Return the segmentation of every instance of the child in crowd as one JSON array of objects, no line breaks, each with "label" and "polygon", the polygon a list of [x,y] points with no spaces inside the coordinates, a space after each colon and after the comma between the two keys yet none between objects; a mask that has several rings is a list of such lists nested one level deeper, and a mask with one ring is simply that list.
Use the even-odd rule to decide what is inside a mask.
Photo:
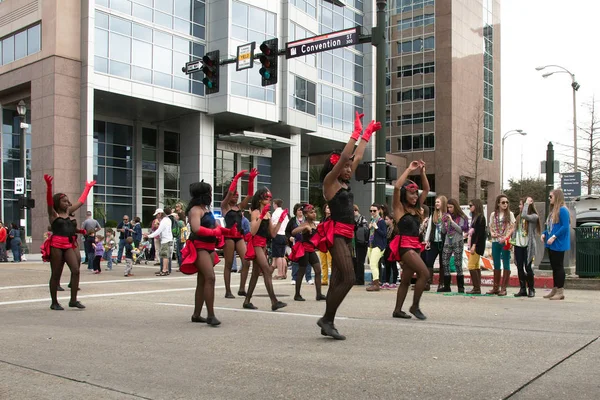
[{"label": "child in crowd", "polygon": [[94,274],[101,274],[101,261],[104,254],[103,239],[102,235],[96,234],[95,237],[95,241],[93,245],[94,249],[94,253],[93,268]]},{"label": "child in crowd", "polygon": [[104,257],[107,261],[107,270],[112,270],[112,255],[113,251],[116,246],[116,244],[113,238],[113,230],[109,228],[109,229],[106,230],[106,237],[104,243]]},{"label": "child in crowd", "polygon": [[125,249],[125,260],[126,264],[124,274],[125,277],[129,277],[134,275],[130,272],[132,272],[133,260],[133,248],[132,244],[133,242],[133,238],[129,236],[126,240]]}]

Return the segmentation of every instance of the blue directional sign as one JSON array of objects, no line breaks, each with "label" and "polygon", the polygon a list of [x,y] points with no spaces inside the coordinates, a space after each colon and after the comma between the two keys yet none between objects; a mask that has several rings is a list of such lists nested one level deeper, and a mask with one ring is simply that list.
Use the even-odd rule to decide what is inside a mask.
[{"label": "blue directional sign", "polygon": [[577,197],[581,196],[581,172],[575,173],[565,173],[561,174],[561,188],[564,194],[565,199],[573,199]]},{"label": "blue directional sign", "polygon": [[356,27],[340,31],[334,32],[286,43],[286,59],[293,58],[315,53],[334,49],[359,44],[359,32],[360,27]]}]

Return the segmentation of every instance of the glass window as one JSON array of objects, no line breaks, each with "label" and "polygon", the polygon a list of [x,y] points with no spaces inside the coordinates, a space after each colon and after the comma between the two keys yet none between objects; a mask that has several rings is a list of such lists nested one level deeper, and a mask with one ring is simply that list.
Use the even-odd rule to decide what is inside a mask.
[{"label": "glass window", "polygon": [[131,14],[131,1],[127,0],[110,0],[110,7],[115,10],[128,14]]},{"label": "glass window", "polygon": [[110,33],[110,58],[124,63],[130,63],[131,59],[131,39],[127,37],[118,34]]},{"label": "glass window", "polygon": [[102,57],[108,57],[108,32],[97,28],[95,30],[95,42],[94,47],[95,55]]},{"label": "glass window", "polygon": [[133,15],[138,18],[142,19],[149,22],[152,22],[152,15],[153,13],[151,8],[143,6],[138,4],[134,4],[133,7]]},{"label": "glass window", "polygon": [[154,66],[154,70],[170,74],[172,70],[172,61],[173,57],[172,55],[172,51],[157,46],[153,46],[154,51],[153,56]]},{"label": "glass window", "polygon": [[148,43],[142,42],[137,40],[133,40],[132,53],[132,64],[138,66],[150,69],[152,68],[152,45]]},{"label": "glass window", "polygon": [[133,37],[149,42],[152,42],[152,33],[153,33],[152,29],[146,27],[141,25],[137,24],[134,23],[132,29],[133,27],[132,33]]},{"label": "glass window", "polygon": [[169,28],[169,29],[172,28],[173,23],[173,19],[171,16],[158,11],[154,11],[154,22],[158,24],[159,25]]},{"label": "glass window", "polygon": [[3,64],[6,64],[14,61],[14,36],[10,36],[2,40],[2,46]]},{"label": "glass window", "polygon": [[116,32],[121,33],[125,35],[131,35],[131,22],[123,19],[112,16],[110,16],[110,30]]},{"label": "glass window", "polygon": [[154,43],[167,48],[172,48],[172,37],[171,35],[154,30]]},{"label": "glass window", "polygon": [[107,29],[109,29],[109,22],[108,15],[104,13],[96,11],[95,14],[95,26]]},{"label": "glass window", "polygon": [[162,11],[166,13],[171,14],[173,13],[173,0],[161,0],[153,2],[156,9]]},{"label": "glass window", "polygon": [[192,2],[189,0],[175,0],[174,5],[174,15],[186,20],[191,20],[192,10],[192,6],[191,8]]}]

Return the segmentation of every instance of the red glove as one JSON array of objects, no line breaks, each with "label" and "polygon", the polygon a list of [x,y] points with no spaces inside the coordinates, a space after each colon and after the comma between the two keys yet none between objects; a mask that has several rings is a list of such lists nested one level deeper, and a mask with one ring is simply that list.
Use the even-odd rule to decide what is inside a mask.
[{"label": "red glove", "polygon": [[364,113],[360,114],[356,111],[355,113],[354,130],[351,139],[353,139],[357,142],[363,129],[362,123],[361,120],[364,116]]},{"label": "red glove", "polygon": [[221,227],[217,226],[213,229],[208,228],[204,227],[201,226],[197,232],[198,237],[199,236],[210,237],[217,237],[222,235],[221,232]]},{"label": "red glove", "polygon": [[84,235],[87,235],[87,231],[83,229],[79,229],[78,231],[77,229],[77,233]]},{"label": "red glove", "polygon": [[261,213],[259,217],[259,219],[261,219],[262,220],[269,211],[270,209],[270,204],[266,204]]},{"label": "red glove", "polygon": [[91,189],[96,183],[96,181],[89,181],[91,182],[87,182],[84,190],[82,194],[78,200],[81,203],[85,203],[85,201]]},{"label": "red glove", "polygon": [[221,233],[221,234],[230,236],[234,237],[239,236],[239,232],[237,229],[237,223],[235,223],[232,228],[228,228],[220,227]]},{"label": "red glove", "polygon": [[52,185],[53,177],[49,175],[45,174],[44,177],[47,186],[47,190],[46,197],[48,206],[54,207],[52,206],[54,206],[52,190]]},{"label": "red glove", "polygon": [[380,122],[375,122],[373,119],[369,124],[365,130],[361,139],[367,142],[369,141],[373,133],[381,129],[382,126]]},{"label": "red glove", "polygon": [[254,194],[254,186],[255,180],[258,175],[258,170],[255,168],[253,168],[250,172],[249,177],[248,190],[248,194],[249,196],[253,196]]},{"label": "red glove", "polygon": [[231,183],[229,188],[229,192],[236,192],[238,180],[248,172],[247,170],[243,170],[236,174]]},{"label": "red glove", "polygon": [[288,215],[289,214],[289,210],[287,209],[285,209],[282,213],[280,217],[279,218],[279,223],[282,223]]}]

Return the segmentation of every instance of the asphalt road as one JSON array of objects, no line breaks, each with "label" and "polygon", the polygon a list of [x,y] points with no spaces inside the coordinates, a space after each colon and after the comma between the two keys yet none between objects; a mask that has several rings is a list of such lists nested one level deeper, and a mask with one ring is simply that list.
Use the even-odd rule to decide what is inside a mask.
[{"label": "asphalt road", "polygon": [[[217,266],[216,314],[223,324],[215,328],[190,322],[196,278],[175,273],[167,277],[154,277],[155,267],[134,266],[135,277],[123,278],[121,265],[95,276],[84,269],[79,299],[88,307],[84,310],[49,311],[48,265],[39,263],[0,264],[0,399],[420,399],[576,399],[599,399],[600,393],[598,366],[600,359],[600,296],[597,291],[566,291],[566,301],[545,301],[542,289],[533,300],[510,297],[470,297],[425,293],[421,308],[428,317],[426,321],[392,319],[396,290],[368,293],[361,287],[354,287],[340,309],[336,326],[349,339],[340,342],[321,336],[316,323],[326,304],[314,301],[314,286],[302,286],[306,302],[293,302],[293,288],[288,281],[275,281],[276,295],[289,306],[273,313],[261,279],[253,302],[260,310],[242,310],[242,298],[225,299],[221,271]],[[61,292],[61,303],[66,307],[69,292]],[[68,283],[68,269],[64,269],[63,287]],[[236,289],[240,276],[234,273],[233,282]],[[407,305],[413,299],[409,291]]]}]

